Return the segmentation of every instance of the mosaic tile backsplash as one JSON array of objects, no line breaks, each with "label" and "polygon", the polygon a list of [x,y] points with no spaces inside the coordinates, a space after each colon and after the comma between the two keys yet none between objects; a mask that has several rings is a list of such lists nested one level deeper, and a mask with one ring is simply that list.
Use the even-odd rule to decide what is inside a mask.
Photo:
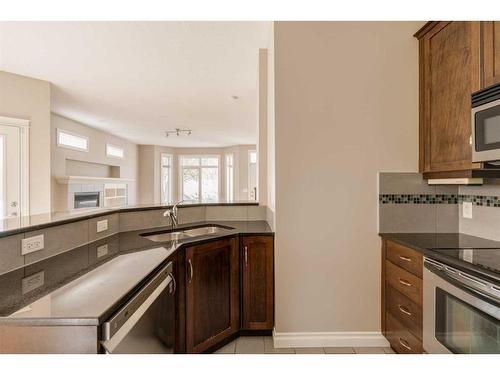
[{"label": "mosaic tile backsplash", "polygon": [[379,194],[379,204],[460,204],[464,202],[471,202],[477,206],[496,207],[500,207],[500,196],[469,195],[461,194],[452,194],[448,195],[444,194]]}]

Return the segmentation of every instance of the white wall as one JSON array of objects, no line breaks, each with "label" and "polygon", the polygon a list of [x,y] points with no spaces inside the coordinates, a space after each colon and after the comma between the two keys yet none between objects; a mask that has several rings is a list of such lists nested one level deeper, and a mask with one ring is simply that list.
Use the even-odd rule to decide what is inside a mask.
[{"label": "white wall", "polygon": [[[56,114],[52,114],[51,119],[51,153],[53,210],[63,210],[65,209],[60,202],[58,203],[57,197],[61,190],[67,186],[58,184],[54,177],[59,176],[64,176],[66,173],[66,160],[68,159],[100,164],[120,167],[120,177],[135,180],[134,182],[127,182],[128,188],[128,204],[136,204],[137,200],[136,191],[136,185],[138,169],[138,158],[137,145],[133,143],[118,137]],[[69,149],[57,146],[57,140],[56,136],[57,128],[70,131],[89,138],[89,151],[85,152]],[[106,156],[106,144],[108,143],[124,148],[124,159],[111,158]]]},{"label": "white wall", "polygon": [[[418,43],[412,36],[422,22],[275,22],[274,29],[276,200],[276,333],[319,332],[380,332],[380,240],[377,234],[377,171],[416,171],[418,166]],[[272,145],[272,124],[269,120],[270,135],[268,142]],[[268,169],[271,177],[273,168],[271,159]],[[271,187],[269,205],[273,203]]]},{"label": "white wall", "polygon": [[30,202],[30,213],[35,214],[49,212],[51,208],[51,195],[50,172],[51,168],[50,153],[50,82],[5,72],[0,70],[0,116],[28,119],[31,121],[30,130]]}]

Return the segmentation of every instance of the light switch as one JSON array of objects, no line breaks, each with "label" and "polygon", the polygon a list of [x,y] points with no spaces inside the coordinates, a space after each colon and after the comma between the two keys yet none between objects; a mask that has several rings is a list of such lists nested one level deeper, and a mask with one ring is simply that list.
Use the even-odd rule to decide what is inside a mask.
[{"label": "light switch", "polygon": [[108,221],[106,218],[105,220],[97,221],[97,230],[96,228],[97,233],[105,231],[108,229]]},{"label": "light switch", "polygon": [[45,235],[41,234],[40,235],[34,236],[27,238],[21,240],[21,251],[22,255],[24,255],[41,250],[44,248],[44,236]]},{"label": "light switch", "polygon": [[472,214],[472,202],[463,202],[463,208],[462,212],[463,218],[467,218],[472,219],[473,215]]}]

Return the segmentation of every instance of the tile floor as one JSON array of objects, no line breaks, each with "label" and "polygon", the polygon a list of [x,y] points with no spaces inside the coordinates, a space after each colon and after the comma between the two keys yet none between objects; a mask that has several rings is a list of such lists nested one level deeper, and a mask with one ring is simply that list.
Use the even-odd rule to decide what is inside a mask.
[{"label": "tile floor", "polygon": [[215,354],[392,354],[394,353],[391,348],[384,347],[334,347],[330,348],[326,347],[310,348],[274,348],[272,337],[268,336],[252,336],[250,337],[240,337],[215,352]]}]

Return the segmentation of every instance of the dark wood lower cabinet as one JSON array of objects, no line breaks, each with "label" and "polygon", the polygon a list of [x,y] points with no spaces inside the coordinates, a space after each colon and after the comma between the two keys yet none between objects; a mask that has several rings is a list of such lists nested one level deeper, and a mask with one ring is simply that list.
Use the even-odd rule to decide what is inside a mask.
[{"label": "dark wood lower cabinet", "polygon": [[270,236],[244,236],[241,241],[242,303],[242,322],[241,329],[246,330],[273,330],[274,321],[274,237]]},{"label": "dark wood lower cabinet", "polygon": [[231,239],[220,240],[187,248],[185,258],[186,284],[186,353],[203,353],[239,330],[239,265],[236,238]]}]

